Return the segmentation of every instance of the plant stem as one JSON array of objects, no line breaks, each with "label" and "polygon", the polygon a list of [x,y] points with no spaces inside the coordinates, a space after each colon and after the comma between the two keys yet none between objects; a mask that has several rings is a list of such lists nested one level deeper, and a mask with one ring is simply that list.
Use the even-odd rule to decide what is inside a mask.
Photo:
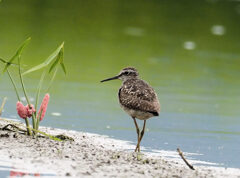
[{"label": "plant stem", "polygon": [[52,85],[58,70],[58,66],[56,66],[56,68],[54,72],[48,87],[47,92],[48,93]]},{"label": "plant stem", "polygon": [[43,110],[41,110],[37,118],[36,128],[38,131],[40,119],[42,115]]},{"label": "plant stem", "polygon": [[[21,69],[20,56],[18,57],[19,71],[20,80],[24,94],[26,99],[29,106],[29,108],[31,108],[31,104],[27,95],[27,94],[24,84],[21,72]],[[25,119],[27,126],[27,130],[29,133],[29,135],[31,135],[31,131],[29,125],[28,119],[27,118]],[[33,129],[35,125],[35,123],[34,112],[33,115],[32,119]]]},{"label": "plant stem", "polygon": [[39,122],[40,122],[39,118],[37,118],[36,124],[36,128],[38,131],[39,126]]},{"label": "plant stem", "polygon": [[25,118],[26,128],[27,126],[27,131],[28,135],[30,135],[31,137],[31,134],[32,136],[31,131],[28,120],[29,119]]},{"label": "plant stem", "polygon": [[[36,128],[36,121],[35,123],[36,119],[35,114],[34,112],[32,115],[32,124],[34,129]],[[35,134],[35,132],[33,130],[33,134]]]},{"label": "plant stem", "polygon": [[22,76],[21,71],[20,58],[19,56],[18,60],[19,66],[19,72],[20,80],[24,94],[26,99],[29,106],[30,108],[31,106],[31,104],[28,98],[25,88]]},{"label": "plant stem", "polygon": [[14,89],[18,99],[18,101],[20,101],[20,97],[18,93],[16,85],[8,69],[7,68],[7,72],[10,79],[14,87]]},{"label": "plant stem", "polygon": [[43,72],[41,76],[41,79],[40,79],[38,88],[36,98],[35,108],[37,111],[39,96],[40,96],[40,92],[42,87],[43,80],[45,77],[47,71],[47,67]]},{"label": "plant stem", "polygon": [[[42,88],[42,84],[46,74],[47,70],[48,69],[45,69],[42,74],[41,77],[41,79],[40,79],[38,88],[36,97],[35,108],[37,112],[38,106],[38,102],[40,94],[41,88]],[[33,127],[34,129],[38,129],[39,124],[39,120],[40,119],[36,118],[36,112],[35,112],[32,117],[33,121]]]},{"label": "plant stem", "polygon": [[0,118],[2,113],[2,112],[7,99],[8,98],[4,97],[2,104],[0,108]]}]

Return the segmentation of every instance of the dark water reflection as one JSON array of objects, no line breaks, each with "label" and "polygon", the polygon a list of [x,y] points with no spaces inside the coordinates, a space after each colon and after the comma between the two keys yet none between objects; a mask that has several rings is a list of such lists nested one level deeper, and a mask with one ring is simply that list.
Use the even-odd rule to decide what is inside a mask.
[{"label": "dark water reflection", "polygon": [[[235,155],[239,155],[240,139],[240,93],[239,89],[240,43],[240,15],[238,10],[239,2],[235,1],[153,1],[124,1],[120,0],[112,1],[108,0],[100,1],[65,1],[61,0],[35,1],[11,0],[0,3],[0,56],[4,58],[10,57],[19,43],[29,36],[33,37],[32,41],[23,55],[24,63],[32,66],[45,59],[61,42],[65,40],[65,60],[68,70],[67,78],[61,73],[58,77],[51,94],[51,100],[47,116],[42,125],[99,133],[135,142],[137,138],[132,120],[118,107],[117,92],[120,82],[112,82],[100,85],[100,80],[118,73],[121,68],[131,65],[139,69],[141,77],[149,82],[155,89],[159,96],[162,107],[160,118],[153,118],[147,122],[148,131],[143,141],[143,145],[150,149],[163,149],[174,150],[178,147],[185,151],[203,154],[194,158],[206,161],[215,162],[225,166],[240,167],[239,159]],[[0,77],[0,96],[7,96],[8,100],[4,113],[5,117],[16,117],[15,108],[16,97],[5,75]],[[28,88],[28,92],[33,95],[39,74],[36,73],[25,78]]]}]

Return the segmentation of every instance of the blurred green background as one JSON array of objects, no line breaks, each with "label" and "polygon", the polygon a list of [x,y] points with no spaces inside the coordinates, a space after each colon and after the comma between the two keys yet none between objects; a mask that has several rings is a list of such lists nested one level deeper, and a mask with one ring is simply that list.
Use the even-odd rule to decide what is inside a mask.
[{"label": "blurred green background", "polygon": [[[175,150],[177,146],[187,151],[202,154],[194,159],[215,162],[223,166],[240,167],[240,161],[233,155],[240,154],[240,89],[240,2],[223,0],[201,0],[197,1],[185,0],[93,0],[89,1],[65,0],[3,0],[0,4],[0,57],[8,59],[12,56],[19,45],[28,37],[32,37],[31,42],[22,55],[26,70],[44,60],[65,40],[65,61],[68,72],[66,77],[60,72],[51,91],[51,101],[47,117],[42,123],[43,125],[105,134],[117,138],[136,142],[136,135],[133,122],[118,106],[117,91],[122,83],[115,81],[100,85],[99,81],[117,74],[123,67],[133,66],[138,69],[141,77],[153,86],[158,94],[162,108],[160,118],[152,118],[147,122],[148,132],[142,141],[147,150],[160,149]],[[8,100],[4,113],[6,117],[16,118],[15,106],[16,96],[6,75],[0,75],[0,97],[7,96]],[[40,77],[40,73],[36,72],[25,77],[28,92],[34,97],[37,82]],[[18,72],[13,70],[13,74]]]}]

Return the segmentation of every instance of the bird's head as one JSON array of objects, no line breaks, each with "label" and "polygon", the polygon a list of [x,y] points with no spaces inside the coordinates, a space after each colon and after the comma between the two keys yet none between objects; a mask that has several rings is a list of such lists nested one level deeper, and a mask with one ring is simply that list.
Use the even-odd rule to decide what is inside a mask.
[{"label": "bird's head", "polygon": [[123,81],[125,81],[129,79],[136,78],[138,78],[139,75],[136,69],[132,67],[128,67],[123,69],[122,69],[119,74],[115,76],[101,81],[102,82],[108,81],[110,80],[119,79]]}]

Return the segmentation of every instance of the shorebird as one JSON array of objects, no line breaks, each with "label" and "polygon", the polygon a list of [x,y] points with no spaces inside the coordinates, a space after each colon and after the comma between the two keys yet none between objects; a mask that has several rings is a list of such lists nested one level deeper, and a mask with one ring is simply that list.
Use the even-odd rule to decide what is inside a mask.
[{"label": "shorebird", "polygon": [[[146,125],[146,120],[150,118],[155,116],[159,116],[160,108],[160,104],[157,95],[152,87],[147,83],[139,78],[139,76],[138,72],[135,68],[131,67],[127,67],[127,68],[122,69],[119,74],[115,76],[101,81],[102,82],[110,81],[111,80],[118,79],[122,80],[122,84],[119,90],[118,95],[120,105],[123,109],[126,112],[131,116],[134,122],[136,128],[137,134],[137,144],[135,150],[135,152],[140,152],[140,143],[143,137]],[[136,119],[136,118],[144,121],[142,131],[140,132]]]}]

